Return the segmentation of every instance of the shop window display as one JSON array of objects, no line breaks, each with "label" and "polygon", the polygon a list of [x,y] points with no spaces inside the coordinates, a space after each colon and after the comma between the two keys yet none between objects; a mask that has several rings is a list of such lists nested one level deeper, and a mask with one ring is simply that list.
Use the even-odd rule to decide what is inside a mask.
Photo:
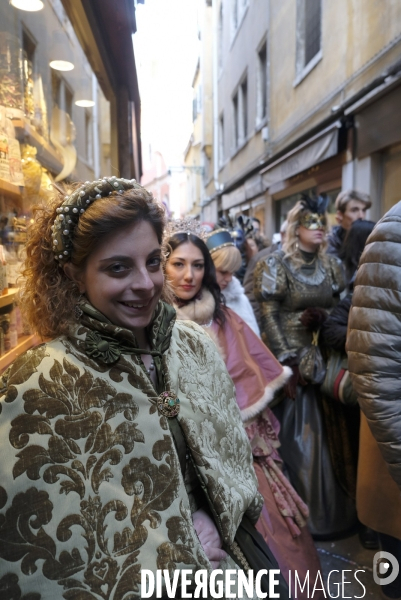
[{"label": "shop window display", "polygon": [[23,326],[17,305],[17,282],[24,255],[24,246],[34,204],[47,199],[56,185],[67,188],[75,181],[95,180],[110,162],[110,105],[103,94],[60,1],[50,0],[45,3],[36,2],[39,11],[20,10],[24,3],[13,6],[8,2],[0,3],[0,372],[15,358],[16,354],[32,345],[36,340]]}]

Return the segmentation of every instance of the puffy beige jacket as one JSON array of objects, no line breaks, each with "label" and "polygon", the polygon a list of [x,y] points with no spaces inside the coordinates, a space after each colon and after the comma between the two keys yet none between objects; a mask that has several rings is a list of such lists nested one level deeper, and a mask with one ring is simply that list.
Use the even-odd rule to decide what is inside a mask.
[{"label": "puffy beige jacket", "polygon": [[401,489],[401,202],[398,202],[378,223],[369,238],[361,259],[355,284],[349,320],[349,328],[347,342],[350,375],[362,410],[367,417],[368,423],[391,473],[397,484]]}]

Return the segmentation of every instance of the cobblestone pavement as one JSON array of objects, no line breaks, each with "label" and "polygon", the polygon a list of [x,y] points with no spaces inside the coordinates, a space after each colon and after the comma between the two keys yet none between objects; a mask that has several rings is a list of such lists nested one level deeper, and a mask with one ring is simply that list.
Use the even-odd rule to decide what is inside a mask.
[{"label": "cobblestone pavement", "polygon": [[[332,541],[315,542],[317,547],[322,567],[324,582],[325,584],[330,571],[338,570],[341,573],[333,573],[330,577],[330,587],[327,591],[327,597],[340,598],[364,598],[370,600],[381,600],[380,587],[373,581],[373,569],[372,571],[373,558],[377,550],[368,550],[362,547],[359,541],[358,534],[339,540]],[[334,584],[341,581],[342,574],[344,580],[351,583],[345,583],[342,587]],[[355,573],[360,582],[355,579]],[[365,592],[361,584],[366,588]],[[357,570],[361,570],[360,572],[356,573]]]}]

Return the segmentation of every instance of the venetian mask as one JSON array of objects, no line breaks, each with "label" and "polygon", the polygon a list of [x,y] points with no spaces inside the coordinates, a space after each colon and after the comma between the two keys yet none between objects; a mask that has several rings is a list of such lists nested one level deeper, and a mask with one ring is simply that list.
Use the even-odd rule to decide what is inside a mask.
[{"label": "venetian mask", "polygon": [[300,225],[304,227],[309,230],[325,229],[327,222],[325,214],[320,214],[308,212],[301,216],[300,221]]}]

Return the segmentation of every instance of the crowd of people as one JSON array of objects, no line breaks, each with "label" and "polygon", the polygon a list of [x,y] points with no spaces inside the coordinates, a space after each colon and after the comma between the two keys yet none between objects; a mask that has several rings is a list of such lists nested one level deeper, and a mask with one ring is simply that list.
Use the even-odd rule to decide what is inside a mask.
[{"label": "crowd of people", "polygon": [[[6,597],[69,598],[141,598],[141,571],[219,569],[223,590],[225,570],[279,568],[279,597],[288,598],[289,572],[315,580],[321,567],[313,539],[333,539],[358,531],[365,547],[388,550],[401,559],[400,467],[378,415],[392,418],[375,375],[388,379],[388,401],[396,393],[390,366],[383,362],[383,336],[390,334],[398,313],[391,269],[378,271],[374,247],[365,251],[362,261],[366,267],[355,276],[368,237],[384,244],[400,242],[394,227],[398,212],[377,227],[365,218],[371,199],[357,191],[341,192],[336,201],[338,226],[329,231],[326,197],[302,195],[281,226],[281,241],[271,246],[263,235],[258,219],[224,220],[208,231],[197,220],[185,219],[166,223],[163,208],[135,181],[112,177],[82,184],[36,210],[34,224],[29,230],[20,304],[29,325],[43,337],[43,343],[18,358],[2,376],[0,490],[0,588]],[[387,310],[389,316],[378,336],[371,317],[374,310]],[[376,372],[372,374],[356,355],[372,356],[372,344],[376,347]],[[379,308],[365,298],[368,285],[382,290]],[[400,577],[383,591],[389,599],[401,596]],[[350,310],[353,327],[349,341],[350,366],[347,359],[346,340]],[[391,504],[386,514],[376,508],[385,501]],[[359,397],[368,418],[360,416]],[[394,417],[394,440],[400,426]],[[268,576],[261,580],[265,590],[269,588]],[[372,392],[378,399],[374,406],[370,403]],[[245,597],[258,598],[256,589]],[[296,597],[308,598],[306,589]],[[326,598],[323,590],[313,598]]]}]

